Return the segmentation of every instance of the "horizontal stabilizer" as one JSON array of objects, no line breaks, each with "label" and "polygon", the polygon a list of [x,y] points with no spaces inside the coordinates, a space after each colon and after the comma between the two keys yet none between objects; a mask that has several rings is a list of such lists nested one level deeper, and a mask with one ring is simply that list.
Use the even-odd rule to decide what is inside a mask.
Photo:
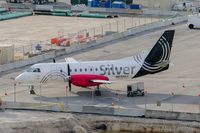
[{"label": "horizontal stabilizer", "polygon": [[111,84],[112,82],[111,81],[103,80],[92,80],[89,82],[98,83],[107,84]]}]

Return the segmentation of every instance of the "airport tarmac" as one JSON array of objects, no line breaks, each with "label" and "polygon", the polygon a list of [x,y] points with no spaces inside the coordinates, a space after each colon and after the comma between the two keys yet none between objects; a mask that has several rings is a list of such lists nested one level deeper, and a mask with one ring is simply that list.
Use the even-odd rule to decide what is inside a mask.
[{"label": "airport tarmac", "polygon": [[[185,23],[166,28],[169,29],[176,29],[170,61],[174,64],[168,70],[154,75],[149,75],[134,79],[122,80],[110,85],[102,86],[102,97],[92,96],[92,89],[80,88],[72,85],[72,92],[66,92],[65,87],[68,83],[53,83],[43,86],[42,87],[41,92],[42,96],[29,94],[29,90],[25,87],[17,85],[16,89],[17,93],[16,98],[18,102],[31,102],[40,103],[40,99],[42,103],[54,103],[63,101],[68,104],[86,105],[90,105],[111,106],[112,102],[116,105],[129,108],[144,108],[145,102],[148,109],[154,109],[171,111],[190,112],[199,113],[199,107],[200,97],[197,96],[200,92],[200,63],[197,61],[200,56],[199,52],[200,48],[199,41],[200,30],[198,29],[192,30],[188,29]],[[139,34],[104,44],[100,46],[72,54],[70,56],[79,61],[103,60],[117,59],[138,54],[143,50],[150,50],[161,35],[165,29],[163,28]],[[28,66],[5,73],[1,73],[0,80],[0,92],[4,101],[14,101],[13,90],[14,90],[13,83],[13,78],[25,70]],[[127,84],[134,83],[136,82],[144,82],[145,86],[145,90],[149,93],[144,97],[126,97],[126,88]],[[57,58],[57,62],[63,62],[64,58],[69,56],[67,55]],[[156,106],[157,100],[161,101],[161,106]],[[35,88],[38,95],[40,92],[39,88]],[[8,96],[3,96],[5,92],[5,88]],[[172,91],[175,95],[171,96]],[[50,60],[46,62],[51,62]]]}]

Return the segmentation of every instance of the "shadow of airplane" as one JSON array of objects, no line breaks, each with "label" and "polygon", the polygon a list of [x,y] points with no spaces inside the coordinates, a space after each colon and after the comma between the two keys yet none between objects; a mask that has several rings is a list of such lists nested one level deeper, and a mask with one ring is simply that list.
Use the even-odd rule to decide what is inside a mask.
[{"label": "shadow of airplane", "polygon": [[[76,92],[78,93],[70,92],[71,93],[76,94],[76,96],[72,96],[69,94],[65,97],[66,96],[59,97],[55,97],[41,96],[41,101],[45,102],[49,102],[58,103],[64,101],[62,102],[66,102],[69,104],[88,105],[111,105],[113,101],[114,102],[116,106],[117,105],[130,108],[134,107],[138,107],[138,105],[151,104],[156,104],[157,101],[161,101],[161,103],[165,103],[182,104],[199,104],[200,99],[198,96],[186,95],[178,94],[173,96],[169,94],[151,93],[146,94],[145,96],[127,97],[127,96],[126,92],[121,92],[117,93],[117,91],[112,91],[104,89],[102,91],[101,89],[102,96],[95,96],[92,90],[82,91]],[[34,97],[34,99],[39,101],[40,100],[40,96],[36,97]]]}]

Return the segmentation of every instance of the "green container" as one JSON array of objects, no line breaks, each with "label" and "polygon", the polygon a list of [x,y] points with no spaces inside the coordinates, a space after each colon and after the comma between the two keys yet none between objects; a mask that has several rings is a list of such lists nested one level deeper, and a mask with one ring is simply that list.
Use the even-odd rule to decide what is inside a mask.
[{"label": "green container", "polygon": [[71,15],[72,11],[67,11],[67,16],[73,16]]},{"label": "green container", "polygon": [[66,10],[54,10],[51,12],[56,13],[66,13],[68,11]]},{"label": "green container", "polygon": [[84,17],[97,18],[107,18],[107,15],[103,15],[95,14],[90,14],[82,13],[84,14],[80,14],[79,17]]},{"label": "green container", "polygon": [[88,0],[71,0],[71,3],[72,5],[83,4],[87,5],[88,4]]},{"label": "green container", "polygon": [[3,13],[8,12],[8,9],[0,9],[0,13]]},{"label": "green container", "polygon": [[55,16],[66,16],[66,13],[51,13]]},{"label": "green container", "polygon": [[4,13],[0,15],[0,21],[5,20],[17,18],[22,17],[28,16],[32,15],[32,12],[6,12],[8,13]]}]

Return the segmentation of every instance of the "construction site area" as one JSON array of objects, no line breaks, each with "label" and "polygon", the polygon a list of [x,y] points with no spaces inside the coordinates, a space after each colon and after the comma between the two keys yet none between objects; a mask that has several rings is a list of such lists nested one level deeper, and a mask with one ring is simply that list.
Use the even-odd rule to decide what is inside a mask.
[{"label": "construction site area", "polygon": [[[179,2],[170,0],[172,2],[167,5],[162,2],[156,2],[152,0],[151,4],[146,1],[128,3],[125,1],[125,7],[121,5],[119,9],[112,3],[105,9],[101,7],[102,1],[95,5],[95,0],[92,4],[88,2],[87,6],[80,3],[74,5],[70,1],[64,2],[57,1],[46,5],[41,3],[15,3],[4,1],[0,3],[0,60],[0,87],[1,117],[0,121],[4,122],[0,128],[1,132],[64,132],[84,133],[108,131],[113,132],[127,131],[147,133],[152,132],[165,132],[196,133],[200,132],[199,128],[200,116],[200,103],[199,64],[198,60],[199,54],[199,28],[190,29],[187,24],[189,15],[197,13],[198,1],[194,1],[196,8],[188,7],[180,11],[175,10],[174,4]],[[53,82],[42,84],[22,84],[15,81],[16,77],[25,71],[31,66],[38,63],[57,63],[66,62],[66,58],[74,58],[77,62],[86,61],[109,61],[136,55],[141,53],[146,50],[151,50],[154,45],[165,30],[175,30],[174,40],[172,45],[169,69],[159,73],[146,75],[142,77],[119,80],[114,81],[112,84],[100,84],[101,96],[95,95],[96,86],[86,87],[78,87],[74,85],[70,86],[70,92],[68,81]],[[139,89],[140,93],[136,92],[130,93],[130,86],[137,90]],[[61,2],[68,6],[60,6],[63,9],[58,9]],[[14,12],[29,13],[20,15]],[[16,8],[23,4],[23,9]],[[32,9],[24,9],[25,5]]]}]

